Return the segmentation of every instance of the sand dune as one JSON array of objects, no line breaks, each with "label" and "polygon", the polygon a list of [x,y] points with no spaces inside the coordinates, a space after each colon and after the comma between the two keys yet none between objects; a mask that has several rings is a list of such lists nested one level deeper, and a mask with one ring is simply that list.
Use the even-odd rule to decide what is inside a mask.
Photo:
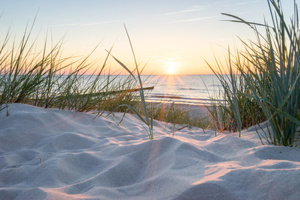
[{"label": "sand dune", "polygon": [[46,109],[20,104],[12,104],[9,117],[5,116],[6,112],[2,111],[0,115],[0,199],[109,199],[250,199],[300,199],[300,148],[275,147],[270,145],[262,146],[256,137],[254,129],[243,131],[243,137],[239,138],[232,134],[216,134],[211,130],[203,130],[196,128],[179,130],[173,138],[168,124],[156,121],[154,130],[155,140],[150,141],[141,122],[134,115],[127,115],[121,124],[117,126],[118,119],[112,117],[108,118],[103,117],[94,119],[94,115],[67,111]]}]

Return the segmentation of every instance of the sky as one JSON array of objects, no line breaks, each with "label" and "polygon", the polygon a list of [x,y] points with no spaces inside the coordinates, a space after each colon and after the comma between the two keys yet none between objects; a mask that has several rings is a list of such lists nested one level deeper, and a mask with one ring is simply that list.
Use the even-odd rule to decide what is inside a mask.
[{"label": "sky", "polygon": [[[106,51],[113,46],[112,54],[133,70],[134,66],[133,58],[124,27],[126,25],[135,51],[138,63],[142,65],[148,63],[143,74],[166,74],[170,73],[183,74],[208,74],[212,73],[205,61],[214,65],[214,55],[218,58],[225,58],[228,48],[240,48],[241,44],[238,37],[246,40],[254,38],[254,34],[247,26],[226,21],[230,19],[220,13],[229,13],[250,21],[264,23],[264,17],[269,20],[268,0],[146,0],[16,0],[0,0],[0,11],[2,15],[0,19],[0,37],[2,41],[9,29],[14,39],[22,36],[27,24],[31,24],[36,17],[32,37],[38,40],[37,44],[44,42],[47,34],[51,36],[54,43],[63,38],[63,55],[80,57],[87,55],[100,43],[96,51],[92,54],[91,59],[102,63],[107,55]],[[117,73],[122,69],[111,57],[107,63],[112,72]],[[290,14],[293,6],[293,0],[283,0],[283,6]]]}]

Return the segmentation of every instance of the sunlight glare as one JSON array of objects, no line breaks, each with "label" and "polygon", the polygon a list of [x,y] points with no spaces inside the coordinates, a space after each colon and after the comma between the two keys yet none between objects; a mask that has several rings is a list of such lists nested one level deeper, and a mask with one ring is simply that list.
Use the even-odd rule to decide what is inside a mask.
[{"label": "sunlight glare", "polygon": [[167,73],[170,74],[175,74],[176,63],[174,62],[168,62],[167,65]]}]

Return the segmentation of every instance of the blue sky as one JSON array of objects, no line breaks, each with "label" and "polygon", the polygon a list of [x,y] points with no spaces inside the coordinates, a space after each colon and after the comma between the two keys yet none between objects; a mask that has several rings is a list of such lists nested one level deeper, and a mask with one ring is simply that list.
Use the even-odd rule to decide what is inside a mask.
[{"label": "blue sky", "polygon": [[[213,53],[222,58],[226,53],[224,49],[228,46],[239,46],[239,42],[236,36],[249,40],[253,35],[250,29],[243,25],[224,21],[229,18],[221,15],[221,13],[230,13],[252,21],[263,22],[264,15],[268,20],[268,9],[267,0],[150,0],[34,0],[0,0],[0,11],[2,15],[0,22],[0,37],[3,38],[8,29],[17,37],[22,35],[28,22],[32,22],[36,14],[37,18],[34,28],[34,35],[38,35],[38,39],[43,41],[48,30],[51,34],[55,42],[65,36],[64,51],[65,55],[86,55],[100,42],[102,42],[92,58],[101,61],[105,56],[105,49],[109,49],[116,40],[113,53],[125,63],[133,67],[130,49],[123,25],[127,25],[139,62],[145,62],[150,60],[145,72],[147,73],[162,74],[167,72],[167,68],[171,65],[176,68],[175,72],[187,74],[211,73],[204,61],[205,59],[213,64]],[[293,0],[285,0],[283,6],[290,12],[293,5]],[[109,64],[114,71],[121,68],[111,59]]]}]

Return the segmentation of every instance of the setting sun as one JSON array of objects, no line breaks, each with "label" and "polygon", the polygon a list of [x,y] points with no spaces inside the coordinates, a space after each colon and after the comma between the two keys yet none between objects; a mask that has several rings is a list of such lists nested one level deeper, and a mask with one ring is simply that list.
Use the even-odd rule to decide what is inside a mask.
[{"label": "setting sun", "polygon": [[174,62],[168,62],[167,65],[167,73],[170,74],[175,74],[175,69],[177,64]]}]

